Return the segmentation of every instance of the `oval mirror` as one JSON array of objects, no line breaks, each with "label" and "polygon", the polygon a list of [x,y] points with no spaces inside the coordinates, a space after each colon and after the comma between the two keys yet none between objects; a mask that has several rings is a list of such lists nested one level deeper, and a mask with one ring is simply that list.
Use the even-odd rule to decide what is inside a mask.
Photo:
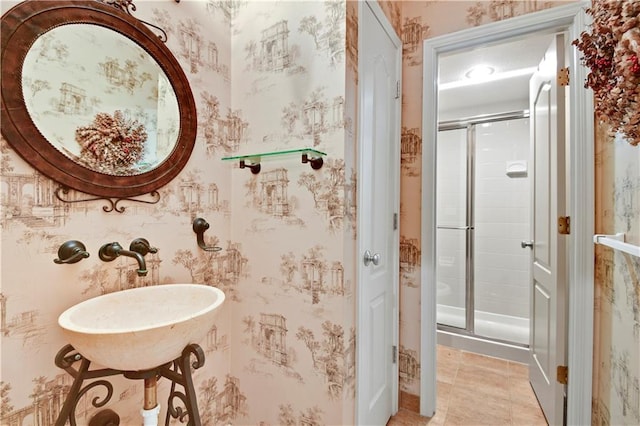
[{"label": "oval mirror", "polygon": [[31,0],[20,3],[2,16],[2,80],[2,134],[15,151],[37,170],[63,185],[82,192],[107,197],[127,197],[151,192],[166,184],[177,175],[189,159],[195,140],[197,123],[195,105],[188,81],[180,65],[158,36],[139,21],[114,7],[97,1],[45,1]]}]

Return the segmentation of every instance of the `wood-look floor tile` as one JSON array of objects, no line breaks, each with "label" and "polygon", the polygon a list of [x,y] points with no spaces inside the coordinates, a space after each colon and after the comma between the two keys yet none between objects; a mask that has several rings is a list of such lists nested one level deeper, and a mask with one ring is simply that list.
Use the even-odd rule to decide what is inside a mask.
[{"label": "wood-look floor tile", "polygon": [[505,374],[508,372],[508,361],[503,359],[496,358],[474,353],[470,352],[462,352],[461,364],[471,365],[477,367],[485,368]]},{"label": "wood-look floor tile", "polygon": [[497,396],[491,392],[487,392],[484,387],[467,388],[455,385],[451,391],[445,424],[448,424],[450,418],[454,418],[456,422],[471,422],[475,421],[480,424],[488,424],[492,420],[494,424],[508,424],[510,420],[510,414],[511,404],[508,398]]},{"label": "wood-look floor tile", "polygon": [[437,411],[444,412],[448,409],[450,396],[453,385],[443,382],[437,381],[437,396],[436,407]]},{"label": "wood-look floor tile", "polygon": [[512,361],[508,361],[508,372],[510,377],[518,378],[523,379],[528,379],[529,375],[529,365]]},{"label": "wood-look floor tile", "polygon": [[517,404],[512,406],[511,413],[511,424],[515,426],[546,426],[547,423],[543,413],[539,406],[532,406]]},{"label": "wood-look floor tile", "polygon": [[454,384],[454,390],[459,388],[487,394],[500,398],[510,400],[508,376],[502,373],[466,364],[463,364],[458,370]]},{"label": "wood-look floor tile", "polygon": [[511,402],[514,403],[529,406],[538,406],[538,402],[534,392],[528,380],[529,379],[516,379],[509,377],[509,394]]},{"label": "wood-look floor tile", "polygon": [[429,418],[421,416],[418,414],[405,409],[401,409],[388,421],[387,426],[413,426],[432,425],[429,422]]},{"label": "wood-look floor tile", "polygon": [[443,361],[443,362],[450,361],[460,362],[462,355],[462,351],[457,349],[445,346],[439,345],[437,347],[437,358],[438,362]]},{"label": "wood-look floor tile", "polygon": [[451,397],[449,409],[447,411],[444,425],[509,425],[511,421],[510,407],[508,401],[500,398],[497,398],[477,392],[477,397],[475,398],[471,395],[463,396],[454,389]]},{"label": "wood-look floor tile", "polygon": [[446,347],[438,346],[437,357],[437,380],[441,382],[452,384],[454,380],[460,364],[461,356],[461,351],[453,349],[446,349]]},{"label": "wood-look floor tile", "polygon": [[389,421],[388,426],[477,426],[483,425],[500,426],[545,426],[546,421],[528,379],[528,365],[438,346],[437,373],[437,406],[435,415],[430,419],[406,410],[401,410]]},{"label": "wood-look floor tile", "polygon": [[437,409],[436,413],[433,417],[429,418],[427,425],[430,426],[442,426],[444,425],[446,420],[447,412],[446,410]]}]

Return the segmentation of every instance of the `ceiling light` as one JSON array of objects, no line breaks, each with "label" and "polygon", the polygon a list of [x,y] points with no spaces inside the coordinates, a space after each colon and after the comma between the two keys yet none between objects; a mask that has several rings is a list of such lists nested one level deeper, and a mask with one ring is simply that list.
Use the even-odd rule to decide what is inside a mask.
[{"label": "ceiling light", "polygon": [[529,68],[518,69],[511,71],[497,73],[488,76],[482,79],[472,80],[468,79],[439,84],[438,89],[440,90],[444,90],[463,87],[474,85],[511,78],[528,75],[532,75],[537,69],[537,67],[531,67]]},{"label": "ceiling light", "polygon": [[479,65],[473,67],[464,74],[467,79],[480,79],[485,78],[493,74],[495,70],[494,68],[486,65]]}]

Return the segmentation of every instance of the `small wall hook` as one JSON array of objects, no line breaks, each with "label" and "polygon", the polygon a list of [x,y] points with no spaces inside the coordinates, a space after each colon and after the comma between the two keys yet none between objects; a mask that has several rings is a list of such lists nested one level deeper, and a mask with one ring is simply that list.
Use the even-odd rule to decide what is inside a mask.
[{"label": "small wall hook", "polygon": [[193,230],[197,236],[197,243],[200,248],[206,251],[219,251],[223,249],[221,247],[213,246],[206,246],[204,240],[204,233],[210,226],[206,220],[202,218],[196,218],[193,222]]},{"label": "small wall hook", "polygon": [[58,258],[54,259],[54,263],[59,264],[71,264],[76,263],[85,258],[87,258],[91,255],[86,251],[85,245],[81,242],[76,240],[67,241],[60,246],[58,250]]}]

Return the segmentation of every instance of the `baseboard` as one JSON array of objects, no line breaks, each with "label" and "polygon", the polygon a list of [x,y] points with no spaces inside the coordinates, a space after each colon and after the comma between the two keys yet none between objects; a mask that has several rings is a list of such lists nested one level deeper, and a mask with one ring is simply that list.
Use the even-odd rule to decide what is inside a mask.
[{"label": "baseboard", "polygon": [[399,408],[404,409],[420,414],[420,396],[411,394],[404,391],[399,391]]}]

